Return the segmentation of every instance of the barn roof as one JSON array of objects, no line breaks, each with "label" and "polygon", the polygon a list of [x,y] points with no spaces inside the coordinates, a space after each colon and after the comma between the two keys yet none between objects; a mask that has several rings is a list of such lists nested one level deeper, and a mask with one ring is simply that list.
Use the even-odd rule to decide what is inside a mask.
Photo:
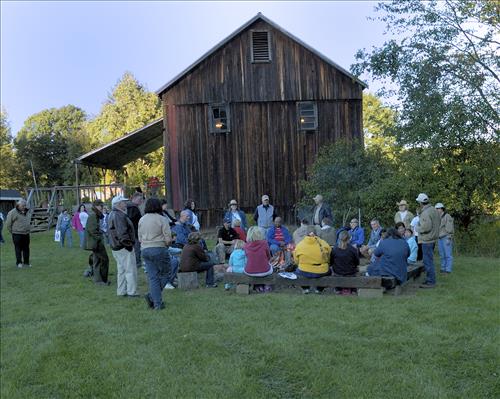
[{"label": "barn roof", "polygon": [[368,85],[327,57],[320,52],[305,43],[259,12],[258,14],[247,22],[226,38],[220,42],[183,71],[155,92],[160,96],[166,91],[173,86],[185,76],[193,70],[207,58],[225,45],[258,20],[264,21],[283,34],[287,36],[319,57],[324,61],[333,67],[339,70],[362,86],[362,87],[367,89]]},{"label": "barn roof", "polygon": [[97,167],[114,170],[120,169],[125,165],[154,151],[163,146],[163,119],[159,119],[141,128],[127,134],[117,139],[83,155],[76,159],[74,162],[94,167]]}]

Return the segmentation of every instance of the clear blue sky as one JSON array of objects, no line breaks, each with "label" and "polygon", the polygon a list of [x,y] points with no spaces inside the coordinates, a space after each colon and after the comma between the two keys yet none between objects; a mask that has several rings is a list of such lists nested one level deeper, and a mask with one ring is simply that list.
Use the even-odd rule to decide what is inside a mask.
[{"label": "clear blue sky", "polygon": [[82,108],[91,116],[97,114],[110,91],[125,71],[129,71],[151,91],[155,91],[212,47],[260,12],[348,70],[353,61],[357,49],[383,44],[383,26],[380,22],[367,20],[367,16],[373,16],[376,2],[351,1],[339,2],[138,2],[93,2],[89,1],[73,2],[18,2],[1,0],[1,105],[8,112],[13,134],[17,133],[27,117],[44,109],[72,104]]}]

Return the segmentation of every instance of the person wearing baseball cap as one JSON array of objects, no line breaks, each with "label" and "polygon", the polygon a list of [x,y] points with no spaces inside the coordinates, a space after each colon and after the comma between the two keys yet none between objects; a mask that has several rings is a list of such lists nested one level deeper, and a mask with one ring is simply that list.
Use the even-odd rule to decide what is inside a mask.
[{"label": "person wearing baseball cap", "polygon": [[108,276],[109,262],[109,258],[105,249],[103,231],[102,233],[100,222],[104,217],[103,212],[104,202],[98,199],[92,203],[92,211],[89,215],[85,229],[85,249],[92,251],[93,261],[93,280],[96,285],[109,285]]},{"label": "person wearing baseball cap", "polygon": [[247,226],[247,221],[245,213],[239,209],[238,202],[234,199],[232,199],[229,204],[229,208],[227,212],[225,213],[224,218],[229,218],[231,221],[231,227],[235,227],[234,221],[238,220],[240,221],[240,225],[246,232]]},{"label": "person wearing baseball cap", "polygon": [[267,235],[267,232],[272,225],[273,227],[273,222],[276,216],[275,210],[273,206],[269,202],[269,196],[264,194],[261,198],[261,205],[257,206],[257,207],[254,213],[254,219],[258,226],[263,229],[264,237]]},{"label": "person wearing baseball cap", "polygon": [[394,223],[396,224],[400,222],[404,224],[405,228],[410,228],[410,226],[411,222],[414,217],[414,216],[408,209],[408,204],[406,200],[402,199],[402,200],[396,203],[396,204],[399,208],[394,217]]},{"label": "person wearing baseball cap", "polygon": [[422,243],[423,261],[426,273],[426,279],[424,283],[419,286],[422,288],[434,288],[436,283],[434,264],[434,246],[439,237],[439,233],[441,221],[437,210],[430,204],[428,195],[424,193],[420,193],[415,200],[421,205],[421,210],[417,226],[419,243]]},{"label": "person wearing baseball cap", "polygon": [[332,212],[329,206],[323,201],[323,196],[318,194],[313,199],[315,203],[312,213],[312,219],[311,221],[312,225],[316,225],[321,226],[323,219],[327,218],[333,221],[333,217]]},{"label": "person wearing baseball cap", "polygon": [[449,213],[448,214],[443,203],[437,203],[435,207],[440,216],[441,221],[440,226],[438,244],[438,248],[440,259],[441,267],[440,274],[448,274],[452,272],[453,259],[452,252],[452,241],[454,230],[454,223],[453,219]]},{"label": "person wearing baseball cap", "polygon": [[231,218],[224,218],[223,223],[223,227],[219,229],[217,239],[218,237],[218,242],[215,248],[220,264],[226,264],[226,254],[230,255],[233,251],[234,247],[234,241],[240,238],[237,233],[231,226]]},{"label": "person wearing baseball cap", "polygon": [[112,200],[112,210],[108,218],[109,239],[112,252],[117,264],[117,296],[124,297],[138,297],[137,288],[137,271],[136,258],[134,248],[136,240],[136,236],[134,226],[132,221],[127,214],[127,203],[128,199],[122,195],[117,195]]}]

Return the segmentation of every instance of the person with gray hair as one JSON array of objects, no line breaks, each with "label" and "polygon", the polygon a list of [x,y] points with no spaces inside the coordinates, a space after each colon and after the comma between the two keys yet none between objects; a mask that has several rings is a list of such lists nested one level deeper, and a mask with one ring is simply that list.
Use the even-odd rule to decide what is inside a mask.
[{"label": "person with gray hair", "polygon": [[188,235],[192,232],[188,221],[189,215],[189,211],[183,210],[180,214],[179,219],[171,229],[172,232],[175,236],[175,243],[171,245],[177,248],[183,248],[188,242]]},{"label": "person with gray hair", "polygon": [[331,209],[328,204],[324,203],[323,196],[318,194],[313,198],[315,205],[312,212],[312,216],[311,223],[314,225],[321,225],[323,219],[327,218],[333,221],[333,217]]},{"label": "person with gray hair", "polygon": [[30,229],[31,231],[30,221],[28,215],[27,202],[23,199],[17,201],[16,206],[8,214],[5,223],[9,232],[11,233],[15,249],[17,267],[21,268],[24,266],[31,267],[29,258],[30,256]]}]

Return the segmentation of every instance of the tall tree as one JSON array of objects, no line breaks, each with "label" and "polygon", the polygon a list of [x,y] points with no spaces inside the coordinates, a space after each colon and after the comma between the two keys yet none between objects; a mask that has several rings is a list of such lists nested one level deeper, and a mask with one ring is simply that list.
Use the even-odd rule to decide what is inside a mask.
[{"label": "tall tree", "polygon": [[389,107],[384,105],[379,97],[371,93],[363,93],[363,122],[365,146],[368,148],[377,147],[384,153],[388,155],[393,153],[395,141],[394,134],[396,112]]},{"label": "tall tree", "polygon": [[[126,72],[115,86],[96,118],[89,122],[87,127],[92,137],[92,146],[96,147],[120,137],[130,132],[140,128],[162,116],[161,105],[158,97],[140,84],[130,72]],[[126,168],[128,184],[140,184],[146,181],[149,176],[163,176],[163,150],[160,149],[139,160],[130,163]]]},{"label": "tall tree", "polygon": [[[433,161],[433,175],[429,175],[429,181],[436,178],[441,180],[443,198],[453,210],[460,223],[466,228],[481,214],[488,211],[487,204],[498,200],[499,172],[496,163],[500,155],[498,143],[499,138],[500,80],[498,72],[500,66],[498,29],[499,25],[498,6],[487,1],[465,0],[428,1],[411,0],[407,1],[382,2],[376,8],[381,14],[380,19],[386,22],[387,30],[393,37],[379,48],[359,51],[356,56],[358,63],[352,67],[355,74],[368,73],[375,79],[394,85],[398,88],[396,95],[399,101],[396,135],[399,143],[407,148],[420,147],[425,149],[423,154]],[[380,92],[385,95],[394,93]]]},{"label": "tall tree", "polygon": [[0,187],[4,189],[15,189],[22,190],[23,188],[22,180],[18,170],[18,163],[15,152],[13,147],[10,124],[8,120],[8,113],[2,108],[0,115],[0,159],[1,163],[0,170]]},{"label": "tall tree", "polygon": [[[23,175],[31,174],[30,160],[33,164],[37,179],[42,186],[72,184],[74,180],[73,160],[89,148],[88,137],[84,129],[86,118],[85,112],[79,108],[71,105],[58,108],[53,108],[42,111],[29,117],[18,134],[14,142],[19,162],[19,168]],[[31,181],[25,180],[26,185],[30,185]]]}]

